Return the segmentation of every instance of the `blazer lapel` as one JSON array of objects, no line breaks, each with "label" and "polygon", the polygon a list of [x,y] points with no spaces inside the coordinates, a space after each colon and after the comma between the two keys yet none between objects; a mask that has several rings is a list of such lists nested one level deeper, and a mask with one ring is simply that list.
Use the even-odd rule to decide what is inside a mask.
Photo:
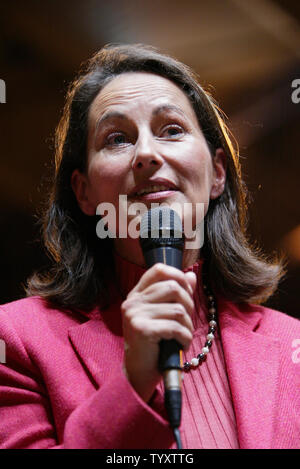
[{"label": "blazer lapel", "polygon": [[120,314],[120,305],[114,305],[104,312],[98,312],[97,316],[82,324],[69,328],[69,338],[80,359],[92,378],[97,388],[99,387],[100,383],[105,381],[116,369],[123,362],[124,350],[122,332],[122,323]]},{"label": "blazer lapel", "polygon": [[240,448],[263,449],[271,448],[276,410],[276,391],[279,368],[279,345],[276,339],[262,334],[259,329],[259,324],[262,316],[262,312],[245,312],[241,314],[232,303],[223,301],[219,304],[219,317],[221,334],[225,360],[232,396],[236,418]]}]

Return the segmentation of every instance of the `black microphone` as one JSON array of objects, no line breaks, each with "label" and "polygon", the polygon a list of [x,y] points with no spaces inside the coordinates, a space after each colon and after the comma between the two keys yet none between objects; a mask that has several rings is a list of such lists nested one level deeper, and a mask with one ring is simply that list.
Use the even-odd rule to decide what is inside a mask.
[{"label": "black microphone", "polygon": [[[175,267],[181,270],[184,244],[184,238],[181,219],[177,213],[168,207],[165,206],[152,209],[144,213],[141,219],[140,238],[140,243],[144,256],[146,264],[148,268],[159,262]],[[170,424],[174,430],[179,428],[181,420],[181,374],[180,351],[183,347],[175,340],[161,340],[160,344],[159,365],[159,369],[163,374],[165,393],[165,405]]]}]

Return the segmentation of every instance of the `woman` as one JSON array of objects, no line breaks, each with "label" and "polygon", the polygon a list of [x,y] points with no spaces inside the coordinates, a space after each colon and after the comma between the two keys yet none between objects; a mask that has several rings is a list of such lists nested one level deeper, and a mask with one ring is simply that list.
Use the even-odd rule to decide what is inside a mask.
[{"label": "woman", "polygon": [[[45,275],[33,275],[27,286],[28,298],[1,306],[0,336],[6,343],[6,364],[1,366],[0,442],[2,448],[174,448],[175,444],[164,410],[161,376],[157,370],[160,339],[175,339],[182,345],[185,374],[182,388],[183,402],[181,431],[184,448],[299,448],[299,365],[292,361],[292,342],[300,333],[299,321],[258,305],[275,290],[282,273],[280,263],[269,263],[247,243],[245,189],[241,179],[239,160],[220,112],[213,100],[199,85],[193,73],[180,62],[143,45],[106,46],[88,62],[87,67],[69,89],[64,111],[56,136],[56,168],[54,184],[43,226],[44,242],[53,260],[52,270]],[[119,195],[126,196],[129,204],[140,202],[150,208],[151,203],[203,204],[205,217],[204,245],[202,249],[184,249],[182,271],[162,264],[146,269],[138,238],[120,235],[124,208],[119,203]],[[96,235],[99,205],[109,202],[116,210],[116,237],[100,239]],[[128,213],[127,226],[133,218]]]}]

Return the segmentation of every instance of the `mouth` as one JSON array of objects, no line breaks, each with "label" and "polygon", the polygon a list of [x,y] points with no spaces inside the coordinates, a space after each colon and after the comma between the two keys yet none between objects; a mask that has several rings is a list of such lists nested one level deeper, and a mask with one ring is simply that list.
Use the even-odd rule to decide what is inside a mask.
[{"label": "mouth", "polygon": [[157,180],[149,181],[139,185],[131,192],[130,197],[137,198],[145,200],[162,198],[167,197],[179,191],[175,184],[169,181],[160,179],[155,179]]}]

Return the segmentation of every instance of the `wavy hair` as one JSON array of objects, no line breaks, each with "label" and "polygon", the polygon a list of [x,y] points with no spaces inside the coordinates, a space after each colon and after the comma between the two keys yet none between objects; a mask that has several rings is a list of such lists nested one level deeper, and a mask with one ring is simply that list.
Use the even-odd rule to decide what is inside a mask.
[{"label": "wavy hair", "polygon": [[218,293],[235,302],[263,302],[274,292],[283,273],[283,268],[279,260],[269,261],[259,250],[249,242],[247,235],[247,190],[242,180],[238,147],[226,124],[224,115],[209,92],[205,91],[199,83],[196,74],[186,65],[152,47],[141,44],[131,45],[118,45],[108,44],[85,63],[78,76],[69,86],[63,113],[55,134],[55,173],[47,207],[43,215],[42,231],[44,244],[52,263],[51,268],[45,273],[35,273],[27,282],[26,295],[38,295],[63,308],[88,311],[97,304],[108,305],[108,270],[113,265],[112,242],[109,238],[103,240],[97,239],[95,230],[97,218],[85,215],[79,208],[71,186],[71,175],[76,168],[85,173],[87,157],[88,114],[94,99],[107,83],[115,77],[126,72],[148,72],[162,76],[174,82],[188,97],[196,114],[200,126],[213,156],[216,149],[222,146],[227,158],[226,181],[224,192],[216,199],[211,201],[205,220],[205,243],[202,249],[211,285]]}]

